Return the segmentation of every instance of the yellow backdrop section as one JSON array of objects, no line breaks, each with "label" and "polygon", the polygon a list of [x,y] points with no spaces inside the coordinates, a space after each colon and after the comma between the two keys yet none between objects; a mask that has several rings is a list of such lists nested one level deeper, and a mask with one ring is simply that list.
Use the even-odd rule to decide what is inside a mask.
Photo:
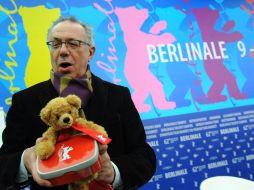
[{"label": "yellow backdrop section", "polygon": [[53,21],[57,19],[60,15],[60,8],[53,9],[49,9],[43,6],[38,6],[36,7],[20,7],[19,12],[23,20],[24,27],[27,34],[27,44],[29,48],[30,52],[30,56],[27,65],[25,75],[25,81],[26,87],[28,87],[42,81],[49,79],[49,75],[51,67],[48,47],[46,45],[46,38],[48,29],[52,24]]}]

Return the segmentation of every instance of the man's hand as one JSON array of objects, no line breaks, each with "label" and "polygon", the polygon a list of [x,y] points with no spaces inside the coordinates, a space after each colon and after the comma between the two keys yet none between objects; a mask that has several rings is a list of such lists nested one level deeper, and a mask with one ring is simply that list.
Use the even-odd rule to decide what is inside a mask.
[{"label": "man's hand", "polygon": [[100,181],[104,181],[104,182],[109,184],[113,183],[113,181],[115,177],[115,172],[109,156],[107,152],[107,150],[108,146],[106,145],[99,144],[99,151],[101,159],[101,169],[98,174],[98,176],[96,180]]},{"label": "man's hand", "polygon": [[[35,146],[28,148],[24,151],[24,155],[23,160],[25,166],[29,173],[30,172],[32,174],[33,180],[39,184],[39,185],[48,187],[52,187],[52,185],[49,180],[45,180],[39,177],[37,172],[36,169],[36,161]],[[36,141],[39,141],[43,138],[40,138]]]}]

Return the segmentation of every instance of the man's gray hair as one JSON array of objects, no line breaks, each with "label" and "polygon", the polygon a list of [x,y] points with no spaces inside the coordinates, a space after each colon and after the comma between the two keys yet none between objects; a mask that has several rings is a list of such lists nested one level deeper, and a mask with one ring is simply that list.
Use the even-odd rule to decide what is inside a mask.
[{"label": "man's gray hair", "polygon": [[76,18],[72,16],[69,17],[61,17],[57,19],[57,20],[53,22],[52,26],[48,29],[47,37],[48,39],[51,33],[53,28],[59,23],[66,21],[68,21],[79,24],[83,27],[86,35],[86,39],[83,39],[92,46],[96,45],[94,43],[93,35],[93,31],[92,27],[91,27],[87,24],[84,23]]}]

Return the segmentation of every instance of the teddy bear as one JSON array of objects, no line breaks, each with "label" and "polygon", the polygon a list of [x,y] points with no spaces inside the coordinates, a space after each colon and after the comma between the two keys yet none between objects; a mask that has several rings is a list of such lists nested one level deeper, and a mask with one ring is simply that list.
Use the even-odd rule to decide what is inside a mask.
[{"label": "teddy bear", "polygon": [[[78,96],[74,95],[69,95],[65,97],[57,97],[48,102],[46,106],[42,109],[40,113],[40,117],[44,123],[45,123],[49,126],[47,130],[42,134],[42,140],[38,141],[35,146],[35,152],[39,159],[47,159],[54,153],[56,141],[63,131],[67,131],[71,136],[79,132],[71,127],[75,124],[78,124],[82,126],[84,125],[89,128],[94,130],[107,137],[107,133],[103,127],[91,121],[86,120],[84,114],[81,116],[80,112],[81,104],[81,100]],[[98,174],[96,173],[86,178],[76,182],[69,184],[69,190],[85,190],[89,189],[89,183],[95,179]]]}]

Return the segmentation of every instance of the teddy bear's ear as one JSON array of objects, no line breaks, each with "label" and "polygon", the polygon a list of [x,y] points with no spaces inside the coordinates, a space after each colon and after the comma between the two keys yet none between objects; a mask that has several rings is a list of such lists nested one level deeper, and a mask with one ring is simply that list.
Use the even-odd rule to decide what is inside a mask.
[{"label": "teddy bear's ear", "polygon": [[67,102],[71,105],[78,109],[81,108],[81,100],[78,96],[74,95],[68,95],[66,98]]},{"label": "teddy bear's ear", "polygon": [[41,110],[40,115],[40,117],[44,123],[49,124],[50,117],[51,113],[51,109],[50,109],[46,107],[45,107]]}]

